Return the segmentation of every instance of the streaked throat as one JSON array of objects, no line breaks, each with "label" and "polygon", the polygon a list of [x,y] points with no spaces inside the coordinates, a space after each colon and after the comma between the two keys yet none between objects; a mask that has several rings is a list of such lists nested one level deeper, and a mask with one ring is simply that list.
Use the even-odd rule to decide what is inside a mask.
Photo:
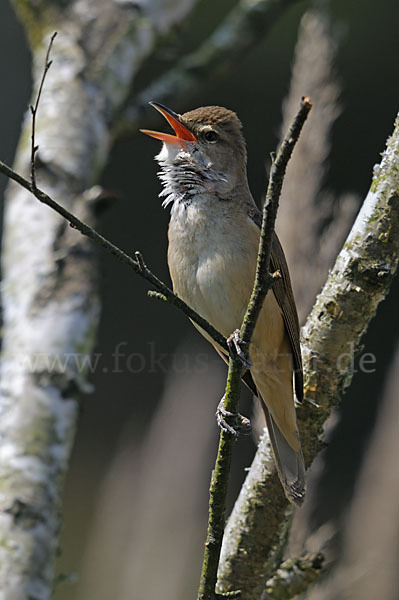
[{"label": "streaked throat", "polygon": [[169,144],[164,144],[160,154],[155,157],[161,168],[158,175],[163,187],[159,197],[163,199],[162,205],[165,209],[171,203],[181,203],[185,206],[191,204],[195,197],[205,193],[219,195],[219,187],[226,185],[227,180],[223,173],[214,169],[212,165],[202,154],[199,149],[195,146],[189,152],[183,148],[168,148]]}]

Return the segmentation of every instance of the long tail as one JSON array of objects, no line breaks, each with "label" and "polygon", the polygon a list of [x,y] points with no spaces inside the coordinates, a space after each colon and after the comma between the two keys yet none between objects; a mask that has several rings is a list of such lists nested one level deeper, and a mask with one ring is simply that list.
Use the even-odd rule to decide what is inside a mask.
[{"label": "long tail", "polygon": [[302,451],[295,452],[280,431],[264,402],[261,401],[262,407],[264,411],[270,439],[275,459],[278,474],[284,489],[286,495],[289,501],[299,506],[303,503],[306,491],[305,474],[305,469]]}]

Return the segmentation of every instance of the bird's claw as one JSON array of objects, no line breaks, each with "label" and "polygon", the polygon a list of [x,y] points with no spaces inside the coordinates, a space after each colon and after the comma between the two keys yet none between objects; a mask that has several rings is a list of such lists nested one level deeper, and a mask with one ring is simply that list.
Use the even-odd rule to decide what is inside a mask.
[{"label": "bird's claw", "polygon": [[[237,437],[240,435],[250,435],[252,428],[251,424],[249,419],[238,413],[234,413],[227,411],[224,407],[224,402],[225,398],[223,397],[219,403],[216,412],[216,417],[218,426],[224,431],[229,433]],[[225,420],[229,418],[234,419],[235,423],[235,428]]]},{"label": "bird's claw", "polygon": [[226,340],[230,351],[231,352],[233,348],[240,359],[245,368],[249,369],[252,365],[252,362],[247,352],[244,351],[242,347],[247,345],[242,340],[240,336],[240,330],[236,329]]}]

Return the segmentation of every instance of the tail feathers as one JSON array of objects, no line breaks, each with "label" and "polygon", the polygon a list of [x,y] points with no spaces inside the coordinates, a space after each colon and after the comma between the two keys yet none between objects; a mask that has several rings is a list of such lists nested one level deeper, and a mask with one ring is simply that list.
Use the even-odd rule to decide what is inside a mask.
[{"label": "tail feathers", "polygon": [[286,495],[289,501],[299,506],[303,503],[306,490],[304,461],[301,449],[298,452],[294,451],[280,431],[268,409],[262,401],[262,407],[264,410],[267,426],[276,464],[278,474],[284,489]]}]

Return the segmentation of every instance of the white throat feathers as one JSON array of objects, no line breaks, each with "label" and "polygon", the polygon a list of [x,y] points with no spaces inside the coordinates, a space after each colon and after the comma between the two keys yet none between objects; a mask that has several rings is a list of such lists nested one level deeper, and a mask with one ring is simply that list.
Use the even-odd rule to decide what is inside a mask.
[{"label": "white throat feathers", "polygon": [[198,196],[203,194],[214,195],[222,200],[227,198],[231,191],[229,183],[224,174],[214,168],[212,163],[195,143],[179,144],[172,144],[164,143],[161,152],[155,157],[161,168],[158,175],[163,187],[159,196],[164,199],[161,205],[165,208],[171,203],[182,203],[187,206]]}]

